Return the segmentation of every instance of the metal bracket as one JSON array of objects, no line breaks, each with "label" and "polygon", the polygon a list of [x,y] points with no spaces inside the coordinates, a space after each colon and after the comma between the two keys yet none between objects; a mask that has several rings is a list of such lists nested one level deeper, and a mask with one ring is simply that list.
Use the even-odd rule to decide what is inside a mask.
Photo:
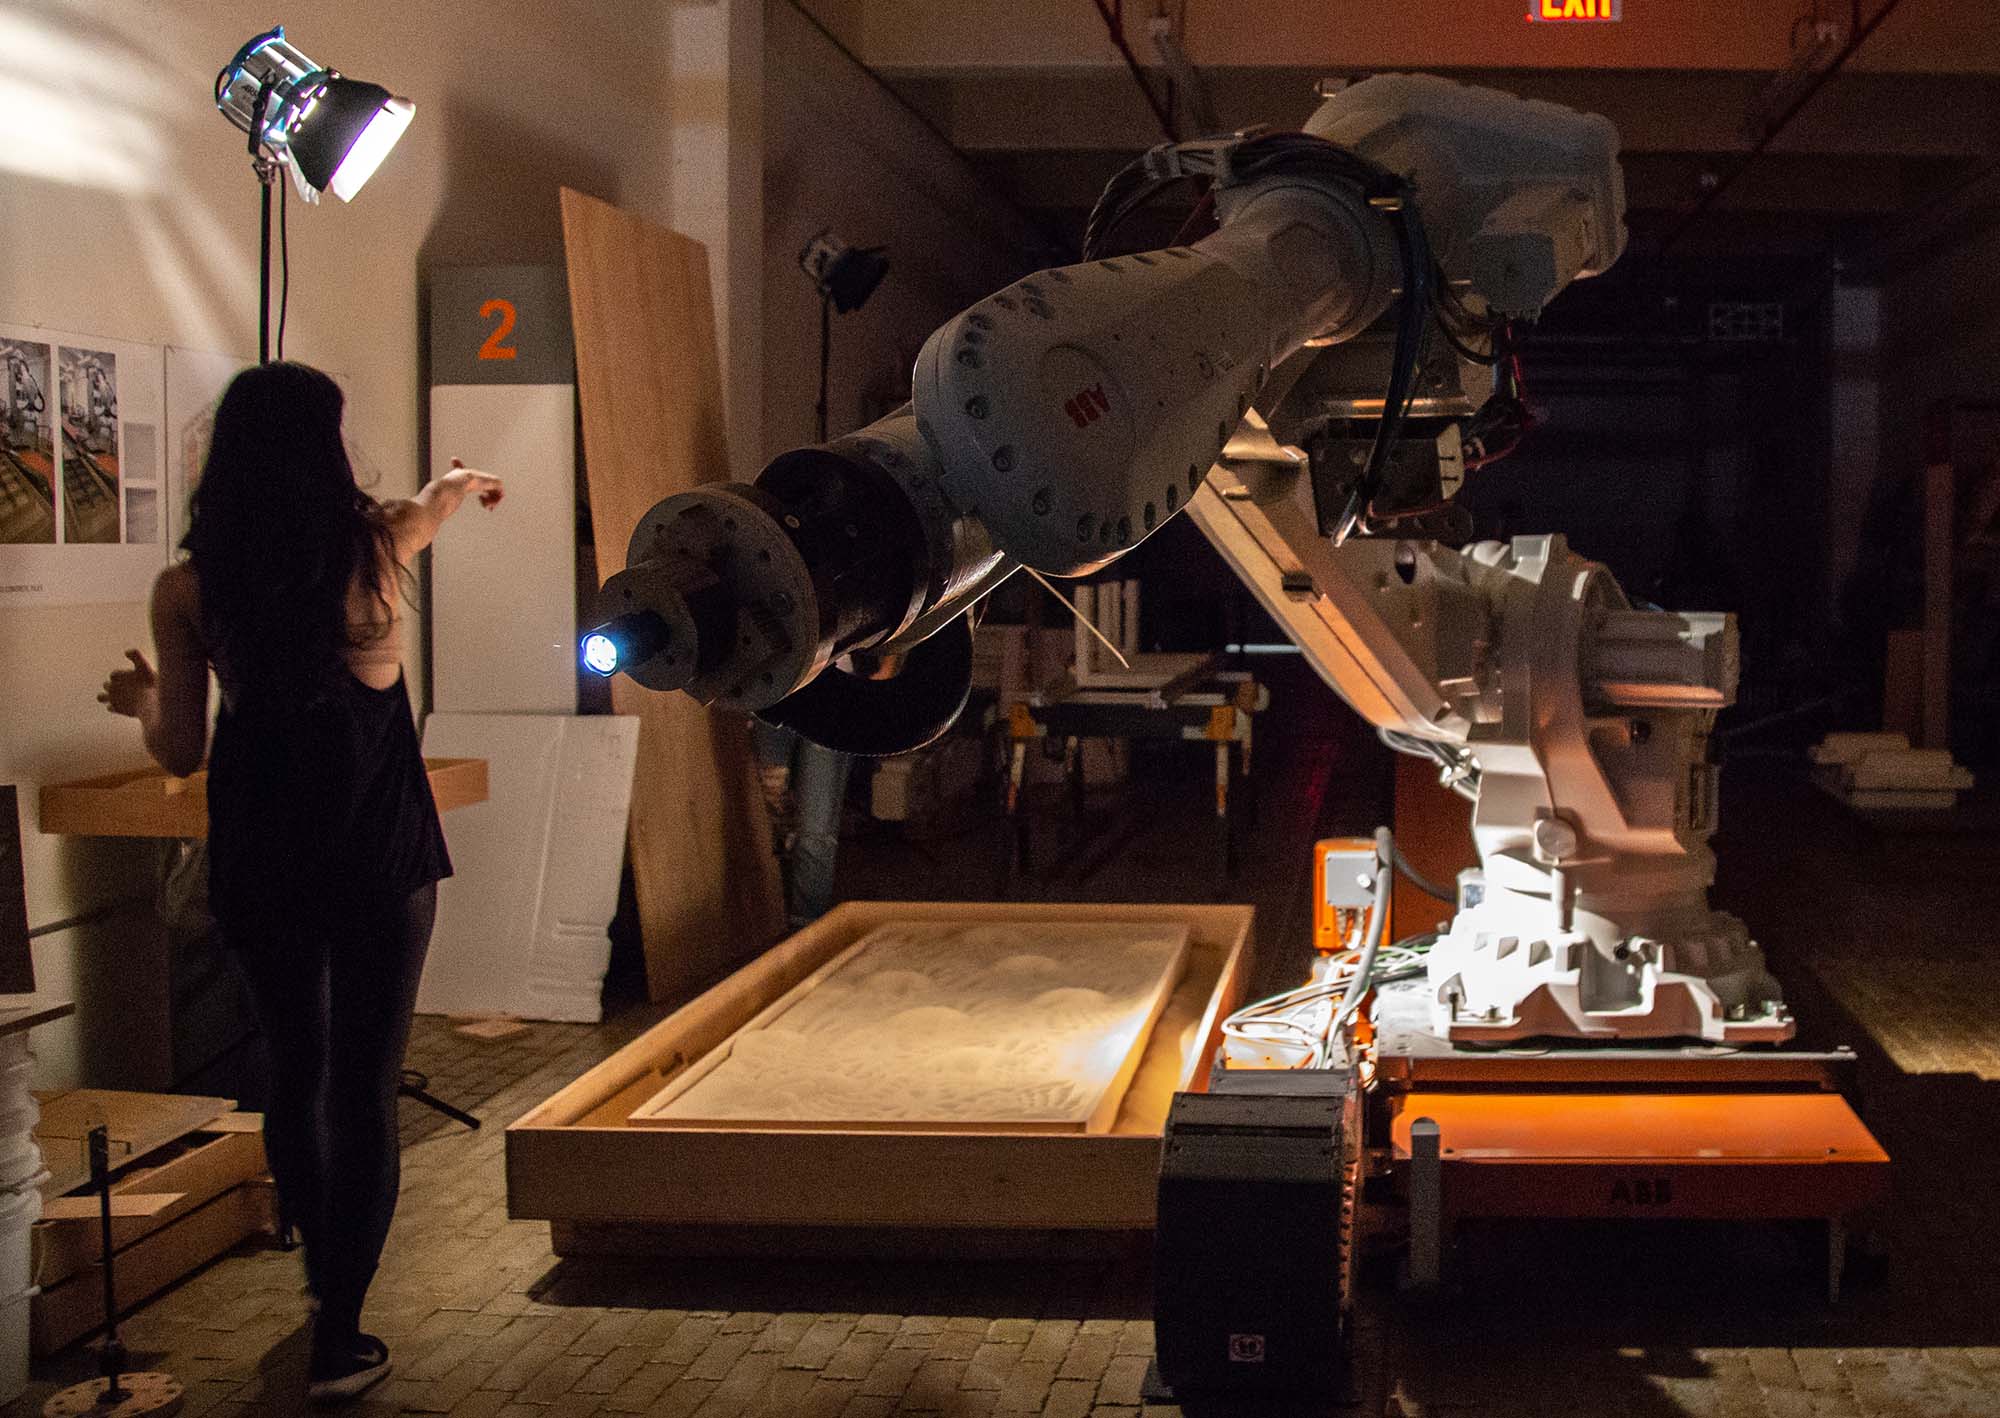
[{"label": "metal bracket", "polygon": [[1410,1235],[1407,1284],[1411,1289],[1434,1290],[1442,1283],[1443,1233],[1441,1157],[1441,1129],[1433,1119],[1424,1116],[1413,1121],[1410,1132],[1409,1225]]}]

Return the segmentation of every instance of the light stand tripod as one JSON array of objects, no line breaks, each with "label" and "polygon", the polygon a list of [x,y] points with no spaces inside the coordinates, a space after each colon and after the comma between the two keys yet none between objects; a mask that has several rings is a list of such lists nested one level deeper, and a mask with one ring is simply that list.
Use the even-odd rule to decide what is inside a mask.
[{"label": "light stand tripod", "polygon": [[104,1334],[97,1349],[100,1377],[57,1392],[43,1407],[44,1418],[136,1418],[140,1415],[166,1415],[179,1411],[184,1387],[170,1374],[157,1371],[132,1372],[127,1370],[128,1353],[120,1339],[117,1326],[118,1304],[115,1280],[108,1128],[100,1124],[90,1130],[87,1140],[92,1182],[100,1197],[101,1267],[104,1295]]}]

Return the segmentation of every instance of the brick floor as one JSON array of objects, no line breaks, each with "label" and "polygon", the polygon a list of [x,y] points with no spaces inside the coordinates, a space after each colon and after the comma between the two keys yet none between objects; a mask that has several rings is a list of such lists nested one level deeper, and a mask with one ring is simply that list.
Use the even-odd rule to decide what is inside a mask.
[{"label": "brick floor", "polygon": [[[474,1106],[487,1125],[471,1134],[406,1102],[404,1199],[366,1318],[393,1348],[397,1373],[349,1412],[488,1418],[583,1418],[592,1414],[865,1418],[895,1413],[1170,1418],[1178,1409],[1144,1405],[1140,1387],[1152,1345],[1145,1257],[1116,1257],[1088,1264],[558,1264],[543,1225],[508,1221],[503,1205],[502,1127],[658,1017],[637,1007],[598,1027],[536,1025],[515,1039],[483,1044],[421,1019],[411,1058],[442,1096]],[[1355,1346],[1354,1398],[1337,1413],[1434,1418],[1631,1414],[1641,1418],[1899,1418],[2000,1415],[2000,1248],[1994,1245],[2000,1087],[1970,1077],[1904,1075],[1870,1052],[1869,1101],[1899,1159],[1898,1204],[1882,1226],[1894,1261],[1832,1312],[1813,1298],[1815,1253],[1784,1228],[1651,1230],[1530,1227],[1468,1232],[1454,1258],[1460,1289],[1421,1306],[1381,1282],[1365,1290]],[[149,1304],[124,1327],[137,1363],[166,1367],[189,1384],[188,1416],[300,1412],[303,1310],[296,1256],[251,1249],[225,1258]],[[1775,888],[1800,920],[1811,888],[1794,874],[1808,848],[1839,872],[1881,853],[1880,843],[1780,845],[1760,839],[1753,821],[1740,831],[1770,853],[1792,850]],[[44,1366],[12,1414],[35,1414],[54,1385],[88,1375],[89,1355],[79,1348]],[[1786,980],[1806,996],[1811,973],[1797,933],[1772,942]],[[1930,874],[1957,889],[1981,885],[1984,874],[1923,847]],[[1268,830],[1294,841],[1308,829],[1273,801]],[[1139,868],[1170,869],[1172,853],[1139,844]],[[1116,880],[1093,891],[1166,893]],[[1904,925],[1932,915],[1899,897]],[[1945,911],[1940,940],[1965,916]],[[1801,998],[1802,1014],[1829,1004]]]}]

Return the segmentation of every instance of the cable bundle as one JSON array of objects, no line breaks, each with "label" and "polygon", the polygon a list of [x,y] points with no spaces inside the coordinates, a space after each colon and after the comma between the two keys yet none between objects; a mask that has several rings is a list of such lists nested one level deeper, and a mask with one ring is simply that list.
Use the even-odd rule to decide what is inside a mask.
[{"label": "cable bundle", "polygon": [[1388,828],[1376,829],[1376,868],[1372,886],[1373,900],[1365,916],[1365,930],[1357,919],[1358,940],[1351,935],[1347,948],[1326,958],[1323,973],[1305,984],[1241,1008],[1222,1022],[1223,1035],[1258,1050],[1295,1049],[1302,1053],[1298,1068],[1328,1067],[1336,1042],[1370,990],[1381,984],[1417,977],[1425,970],[1424,958],[1438,936],[1433,931],[1384,946],[1382,940],[1394,871],[1402,859]]}]

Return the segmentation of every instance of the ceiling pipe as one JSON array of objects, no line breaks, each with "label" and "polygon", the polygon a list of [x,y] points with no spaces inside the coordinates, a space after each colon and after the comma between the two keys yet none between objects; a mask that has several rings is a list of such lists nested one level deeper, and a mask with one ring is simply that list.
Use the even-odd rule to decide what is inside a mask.
[{"label": "ceiling pipe", "polygon": [[[1872,16],[1851,29],[1847,40],[1828,66],[1791,101],[1765,128],[1762,134],[1732,169],[1709,187],[1662,241],[1658,251],[1662,254],[1671,249],[1769,147],[1828,81],[1838,74],[1866,41],[1899,6],[1903,0],[1887,0]],[[1856,0],[1856,17],[1860,3]]]}]

